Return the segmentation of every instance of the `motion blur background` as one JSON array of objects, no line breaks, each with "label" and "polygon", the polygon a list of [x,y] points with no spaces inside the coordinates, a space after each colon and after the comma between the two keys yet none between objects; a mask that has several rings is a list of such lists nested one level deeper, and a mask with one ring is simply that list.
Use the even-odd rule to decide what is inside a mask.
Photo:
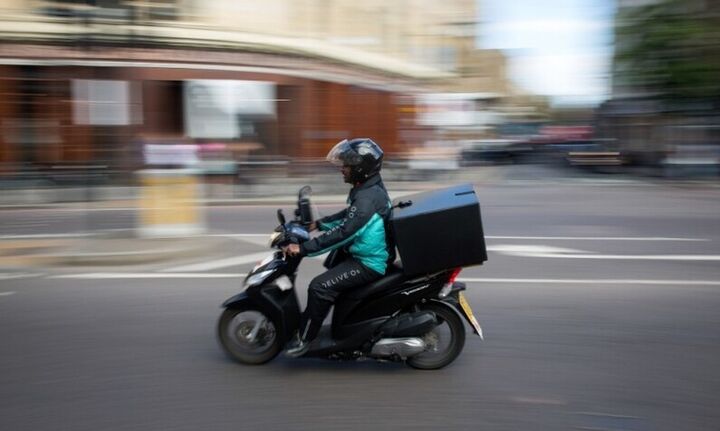
[{"label": "motion blur background", "polygon": [[[252,184],[327,170],[321,159],[333,144],[346,137],[370,136],[386,148],[388,173],[424,179],[435,174],[490,163],[545,164],[604,173],[627,173],[660,177],[717,177],[719,157],[720,38],[717,1],[555,1],[541,6],[535,3],[456,0],[438,3],[424,0],[384,1],[271,0],[259,2],[176,0],[3,0],[0,4],[0,178],[5,204],[34,200],[99,199],[108,193],[69,193],[68,188],[100,186],[134,186],[143,183],[136,171],[149,168],[193,168],[201,183],[218,185],[204,191],[229,196],[270,193],[269,189],[252,189]],[[55,189],[46,199],[28,190]],[[119,194],[135,195],[127,188]]]},{"label": "motion blur background", "polygon": [[[720,429],[720,246],[720,0],[0,0],[0,430],[72,430],[401,429],[704,431]],[[392,198],[456,183],[473,183],[481,206],[489,258],[486,265],[462,269],[467,297],[485,331],[485,341],[469,334],[463,353],[451,366],[432,373],[417,372],[398,364],[325,362],[279,358],[261,367],[246,367],[226,360],[214,337],[222,300],[240,292],[245,274],[268,253],[267,236],[276,226],[275,210],[294,208],[300,186],[312,185],[316,210],[324,216],[343,207],[349,186],[323,157],[336,142],[351,137],[371,137],[385,149],[384,180]],[[323,270],[321,260],[305,259],[296,280],[301,305],[308,283]]]}]

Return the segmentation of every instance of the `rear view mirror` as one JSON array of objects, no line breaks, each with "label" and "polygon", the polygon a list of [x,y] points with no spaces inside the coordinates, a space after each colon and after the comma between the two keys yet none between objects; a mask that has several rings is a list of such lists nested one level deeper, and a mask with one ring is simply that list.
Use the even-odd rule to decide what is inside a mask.
[{"label": "rear view mirror", "polygon": [[312,193],[311,187],[306,185],[300,189],[298,196],[297,214],[300,218],[300,222],[304,225],[309,225],[313,220],[312,210],[310,198]]},{"label": "rear view mirror", "polygon": [[304,185],[299,191],[298,195],[298,199],[309,198],[311,197],[312,193],[312,188],[308,185]]}]

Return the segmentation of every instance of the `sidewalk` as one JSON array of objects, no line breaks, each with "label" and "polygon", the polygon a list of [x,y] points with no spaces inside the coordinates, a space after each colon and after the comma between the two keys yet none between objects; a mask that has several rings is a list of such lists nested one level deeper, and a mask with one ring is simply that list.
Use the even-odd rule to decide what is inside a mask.
[{"label": "sidewalk", "polygon": [[[86,266],[127,267],[220,254],[229,249],[228,238],[209,234],[182,238],[138,238],[128,231],[67,238],[45,237],[0,240],[0,268],[17,268],[40,267],[53,268]],[[313,189],[313,204],[344,204],[349,186],[341,182],[337,171],[310,176],[289,178],[266,178],[252,184],[238,185],[204,184],[203,197],[197,204],[205,206],[226,205],[294,205],[297,201],[297,191],[308,183]],[[93,187],[86,188],[20,189],[3,191],[0,195],[0,210],[47,208],[59,209],[72,208],[90,210],[120,208],[139,208],[140,187]],[[493,166],[445,172],[389,171],[384,177],[392,198],[455,183],[479,183],[492,181],[497,172]]]},{"label": "sidewalk", "polygon": [[117,232],[62,238],[36,238],[0,240],[0,268],[65,267],[110,267],[144,265],[194,257],[216,255],[230,249],[233,242],[231,239],[210,234],[175,238],[135,238],[130,230]]}]

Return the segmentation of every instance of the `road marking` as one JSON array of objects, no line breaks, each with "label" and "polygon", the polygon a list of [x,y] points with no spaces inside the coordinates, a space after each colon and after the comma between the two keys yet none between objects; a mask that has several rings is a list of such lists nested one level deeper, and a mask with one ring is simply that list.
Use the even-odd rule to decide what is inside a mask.
[{"label": "road marking", "polygon": [[485,236],[486,239],[508,239],[531,240],[562,240],[573,241],[577,240],[590,241],[676,241],[680,242],[685,241],[710,241],[710,239],[704,238],[693,238],[671,237],[573,237],[551,236]]},{"label": "road marking", "polygon": [[[268,251],[237,256],[233,257],[210,261],[184,265],[159,270],[162,272],[200,272],[251,263],[256,263],[264,259],[274,252],[273,250],[268,250]],[[325,255],[318,256],[308,257],[305,259],[322,260],[326,259]]]},{"label": "road marking", "polygon": [[8,296],[12,295],[16,293],[15,291],[8,291],[6,292],[0,292],[0,296]]},{"label": "road marking", "polygon": [[602,417],[611,418],[632,419],[642,419],[638,416],[634,416],[615,414],[595,412],[572,412],[572,414],[580,415],[585,416],[589,416]]},{"label": "road marking", "polygon": [[[637,279],[551,279],[507,278],[458,278],[457,281],[468,283],[506,283],[529,284],[601,284],[624,285],[630,284],[641,285],[676,285],[699,286],[720,286],[720,281],[716,280],[659,280]],[[124,273],[98,272],[96,273],[66,274],[47,277],[53,279],[146,279],[161,278],[178,279],[185,278],[189,279],[198,278],[244,278],[248,273]]]},{"label": "road marking", "polygon": [[208,236],[221,237],[232,237],[230,238],[236,237],[240,238],[247,237],[258,237],[269,238],[271,234],[262,234],[242,233],[237,233],[233,234],[212,234]]},{"label": "road marking", "polygon": [[538,245],[497,245],[493,246],[488,246],[486,250],[509,256],[527,257],[578,259],[630,260],[661,260],[684,261],[716,261],[720,260],[720,255],[620,255],[602,254],[581,250]]},{"label": "road marking", "polygon": [[673,261],[720,261],[720,255],[622,255],[584,254],[547,253],[537,252],[523,252],[501,251],[500,254],[519,257],[550,258],[575,259],[590,259],[613,260],[650,260]]},{"label": "road marking", "polygon": [[[710,239],[704,238],[669,237],[599,237],[577,236],[500,236],[486,235],[485,239],[507,239],[530,240],[551,240],[572,241],[576,240],[591,241],[676,241],[681,242],[685,241],[696,242],[710,241]],[[213,234],[209,236],[248,238],[256,237],[269,238],[269,234],[239,233],[230,233],[226,234]]]},{"label": "road marking", "polygon": [[26,278],[39,277],[44,275],[45,274],[39,273],[4,273],[6,274],[0,273],[0,280],[18,279],[22,278]]},{"label": "road marking", "polygon": [[[229,238],[243,243],[247,243],[261,247],[264,249],[269,246],[269,241],[270,235],[263,235],[241,236],[237,236],[233,235],[228,237]],[[223,235],[217,235],[222,237]]]},{"label": "road marking", "polygon": [[184,265],[163,269],[162,272],[199,272],[211,270],[249,263],[256,263],[264,259],[272,252],[268,251],[238,256],[206,262]]},{"label": "road marking", "polygon": [[594,259],[617,260],[651,260],[674,261],[720,261],[720,255],[612,255],[590,254],[565,254],[539,253],[528,257],[560,258],[579,259]]},{"label": "road marking", "polygon": [[[704,238],[664,237],[584,237],[546,236],[499,236],[487,235],[485,239],[542,240],[574,241],[578,240],[587,241],[654,241],[701,242],[710,241],[710,239]],[[11,239],[55,238],[66,238],[79,237],[98,236],[97,232],[92,233],[84,232],[76,232],[72,233],[58,233],[36,234],[16,234],[0,235],[0,240]],[[228,233],[226,234],[211,234],[206,236],[215,237],[244,238],[269,238],[270,233]],[[123,229],[109,229],[102,232],[109,232]]]},{"label": "road marking", "polygon": [[714,280],[659,280],[637,279],[532,279],[510,278],[458,278],[457,281],[469,283],[507,283],[530,284],[614,284],[623,285],[627,284],[648,285],[678,285],[701,286],[720,286],[720,281]]},{"label": "road marking", "polygon": [[494,251],[502,254],[515,255],[522,255],[522,256],[538,254],[545,254],[549,253],[553,254],[570,253],[587,253],[582,250],[540,245],[506,245],[502,244],[500,245],[495,245],[487,246],[487,251]]},{"label": "road marking", "polygon": [[58,206],[63,204],[39,204],[31,210],[27,209],[27,207],[6,207],[3,211],[24,212],[31,212],[35,214],[42,212],[61,213],[86,212],[97,212],[120,211],[137,211],[138,207],[118,207],[96,208],[88,207],[66,208],[68,207],[63,208]]},{"label": "road marking", "polygon": [[135,279],[172,278],[185,278],[189,279],[194,278],[241,278],[246,276],[246,273],[121,273],[100,272],[96,273],[68,274],[51,276],[47,278],[58,279]]},{"label": "road marking", "polygon": [[567,402],[562,400],[548,398],[530,397],[515,397],[510,400],[519,403],[527,404],[548,405],[567,405]]},{"label": "road marking", "polygon": [[41,239],[64,238],[85,237],[92,236],[96,236],[96,233],[85,233],[79,232],[75,233],[37,234],[9,235],[0,235],[0,240],[32,239]]}]

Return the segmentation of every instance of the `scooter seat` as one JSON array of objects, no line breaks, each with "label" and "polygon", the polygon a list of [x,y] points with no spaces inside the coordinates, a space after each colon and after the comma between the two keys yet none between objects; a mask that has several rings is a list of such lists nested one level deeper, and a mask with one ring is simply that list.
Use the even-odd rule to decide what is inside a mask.
[{"label": "scooter seat", "polygon": [[388,288],[404,281],[406,277],[399,263],[394,263],[388,267],[385,275],[378,280],[366,286],[353,289],[345,294],[345,297],[349,299],[359,300],[373,295],[383,291]]}]

